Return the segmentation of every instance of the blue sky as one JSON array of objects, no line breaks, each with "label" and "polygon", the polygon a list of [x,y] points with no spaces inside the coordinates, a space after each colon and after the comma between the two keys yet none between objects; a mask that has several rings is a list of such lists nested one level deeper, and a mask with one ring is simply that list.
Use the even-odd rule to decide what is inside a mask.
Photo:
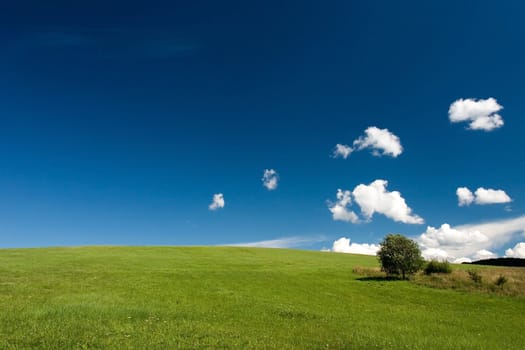
[{"label": "blue sky", "polygon": [[[419,241],[423,247],[452,260],[488,251],[496,255],[519,255],[525,229],[523,133],[525,109],[525,26],[522,22],[525,5],[518,1],[493,2],[483,1],[388,2],[318,1],[276,2],[209,1],[173,2],[56,2],[26,1],[0,5],[0,38],[3,49],[0,58],[0,170],[0,247],[19,247],[110,244],[125,245],[208,245],[250,243],[255,245],[337,250],[336,240],[348,251],[351,247],[341,236],[360,244],[376,244],[388,233],[403,233]],[[347,191],[351,203],[340,210],[357,215],[355,222],[336,219],[330,209],[337,205],[337,190]],[[375,180],[387,180],[382,196],[373,202],[367,191]],[[265,188],[261,179],[266,168],[278,174],[276,189]],[[469,205],[458,205],[457,188],[466,187],[473,193]],[[354,149],[347,158],[332,156],[337,143]],[[394,190],[412,212],[399,212],[400,201],[388,201]],[[224,207],[209,208],[215,194],[223,194]],[[489,193],[486,201],[474,194],[478,188],[505,192]],[[387,153],[396,142],[403,148],[400,154]],[[460,111],[453,117],[448,111],[456,100]],[[383,133],[366,139],[371,126]],[[490,125],[496,113],[503,123]],[[406,215],[422,219],[407,224]],[[361,184],[365,198],[354,191]]]}]

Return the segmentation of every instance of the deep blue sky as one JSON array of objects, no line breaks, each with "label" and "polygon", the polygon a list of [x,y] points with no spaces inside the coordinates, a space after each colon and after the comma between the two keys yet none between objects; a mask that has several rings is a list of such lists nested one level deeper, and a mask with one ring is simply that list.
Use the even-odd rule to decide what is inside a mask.
[{"label": "deep blue sky", "polygon": [[[431,226],[469,224],[525,216],[523,133],[525,126],[525,5],[520,1],[402,1],[266,1],[88,2],[54,1],[16,1],[0,4],[0,247],[103,244],[204,245],[260,241],[286,237],[309,237],[317,242],[297,245],[302,248],[331,247],[333,240],[346,235],[354,242],[378,243],[385,234],[398,231],[415,237]],[[399,190],[409,207],[426,221],[423,225],[398,223],[376,212],[371,221],[357,224],[333,220],[326,201],[334,201],[337,189],[351,189],[378,179],[389,180],[388,191]],[[500,112],[506,125],[493,131],[467,130],[465,123],[451,123],[447,115],[450,104],[460,98],[486,99],[493,96],[504,108]],[[370,126],[385,128],[398,136],[405,151],[399,157],[375,157],[367,151],[356,152],[346,159],[330,157],[336,142],[350,145]],[[502,189],[512,198],[512,204],[459,207],[455,191],[459,187]],[[269,191],[260,183],[264,169],[276,169],[280,178],[277,190]],[[214,193],[223,193],[227,205],[213,212],[207,209]],[[493,249],[499,253],[523,239],[517,236]]]}]

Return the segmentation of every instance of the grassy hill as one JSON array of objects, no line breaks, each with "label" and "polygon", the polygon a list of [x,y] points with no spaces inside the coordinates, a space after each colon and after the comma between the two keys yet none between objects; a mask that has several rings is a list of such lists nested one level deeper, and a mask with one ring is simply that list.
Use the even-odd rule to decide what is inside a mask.
[{"label": "grassy hill", "polygon": [[407,281],[390,281],[362,278],[352,272],[354,267],[376,267],[375,257],[290,250],[212,247],[86,247],[82,248],[0,249],[0,349],[11,349],[249,349],[519,349],[525,344],[525,335],[522,331],[525,311],[525,298],[431,288]]}]

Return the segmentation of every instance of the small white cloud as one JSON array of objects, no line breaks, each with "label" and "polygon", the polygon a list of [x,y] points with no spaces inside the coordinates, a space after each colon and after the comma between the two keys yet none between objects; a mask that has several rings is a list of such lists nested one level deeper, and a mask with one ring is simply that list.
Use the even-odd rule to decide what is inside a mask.
[{"label": "small white cloud", "polygon": [[350,222],[354,223],[358,223],[359,219],[357,215],[352,211],[348,209],[348,206],[351,205],[351,192],[347,190],[344,191],[338,188],[336,198],[337,196],[337,201],[334,203],[329,203],[329,209],[332,214],[333,220],[340,221]]},{"label": "small white cloud", "polygon": [[508,203],[513,200],[502,190],[486,189],[482,187],[478,188],[473,194],[467,187],[459,187],[456,191],[459,206],[467,206],[473,203],[480,205]]},{"label": "small white cloud", "polygon": [[508,203],[513,200],[502,190],[486,189],[481,187],[476,190],[475,195],[476,196],[475,201],[476,204],[484,205],[485,204],[491,204]]},{"label": "small white cloud", "polygon": [[412,213],[412,209],[407,205],[405,200],[398,191],[394,191],[390,192],[385,189],[388,184],[387,180],[376,180],[368,185],[361,184],[356,186],[352,194],[356,203],[360,206],[362,214],[369,221],[375,212],[380,213],[395,221],[410,224],[423,224],[424,220],[420,217]]},{"label": "small white cloud", "polygon": [[520,242],[515,245],[514,248],[510,248],[505,251],[505,257],[521,258],[525,259],[525,244],[524,242]]},{"label": "small white cloud", "polygon": [[476,252],[473,257],[476,260],[483,260],[487,259],[496,258],[498,257],[497,254],[485,249],[481,249]]},{"label": "small white cloud", "polygon": [[263,185],[265,187],[269,190],[275,190],[277,187],[279,178],[277,172],[273,169],[265,169],[262,179]]},{"label": "small white cloud", "polygon": [[478,130],[490,131],[503,126],[504,122],[501,116],[496,113],[504,107],[499,105],[495,99],[491,97],[491,98],[478,100],[469,98],[467,99],[458,99],[451,104],[448,112],[450,121],[454,123],[461,122],[469,122],[469,129]]},{"label": "small white cloud", "polygon": [[368,255],[375,255],[380,248],[380,246],[375,244],[368,244],[364,243],[364,244],[350,243],[350,239],[345,237],[341,237],[341,238],[333,242],[333,245],[331,251],[338,253],[346,253]]},{"label": "small white cloud", "polygon": [[471,204],[474,200],[474,196],[472,192],[466,187],[458,187],[456,191],[456,194],[458,198],[458,205],[461,206],[467,206]]},{"label": "small white cloud", "polygon": [[225,202],[224,197],[222,193],[218,193],[213,195],[212,203],[209,206],[209,210],[216,210],[225,206]]},{"label": "small white cloud", "polygon": [[337,158],[341,157],[341,158],[345,159],[352,153],[354,149],[351,147],[347,145],[341,144],[336,144],[332,156],[333,158]]},{"label": "small white cloud", "polygon": [[380,129],[372,125],[365,130],[365,136],[361,136],[353,142],[353,146],[360,150],[367,148],[372,148],[372,154],[376,156],[388,155],[393,157],[397,157],[404,151],[400,141],[399,137],[390,132],[388,129]]}]

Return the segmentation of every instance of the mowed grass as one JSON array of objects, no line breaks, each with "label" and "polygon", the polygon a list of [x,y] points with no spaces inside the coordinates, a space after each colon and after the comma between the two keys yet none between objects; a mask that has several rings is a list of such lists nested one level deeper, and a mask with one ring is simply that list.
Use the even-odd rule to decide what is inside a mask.
[{"label": "mowed grass", "polygon": [[360,276],[352,272],[355,267],[377,267],[376,257],[291,250],[213,247],[84,247],[80,248],[13,249],[0,250],[0,349],[440,349],[521,349],[525,343],[524,321],[525,298],[519,297],[431,288],[408,281],[388,281]]}]

